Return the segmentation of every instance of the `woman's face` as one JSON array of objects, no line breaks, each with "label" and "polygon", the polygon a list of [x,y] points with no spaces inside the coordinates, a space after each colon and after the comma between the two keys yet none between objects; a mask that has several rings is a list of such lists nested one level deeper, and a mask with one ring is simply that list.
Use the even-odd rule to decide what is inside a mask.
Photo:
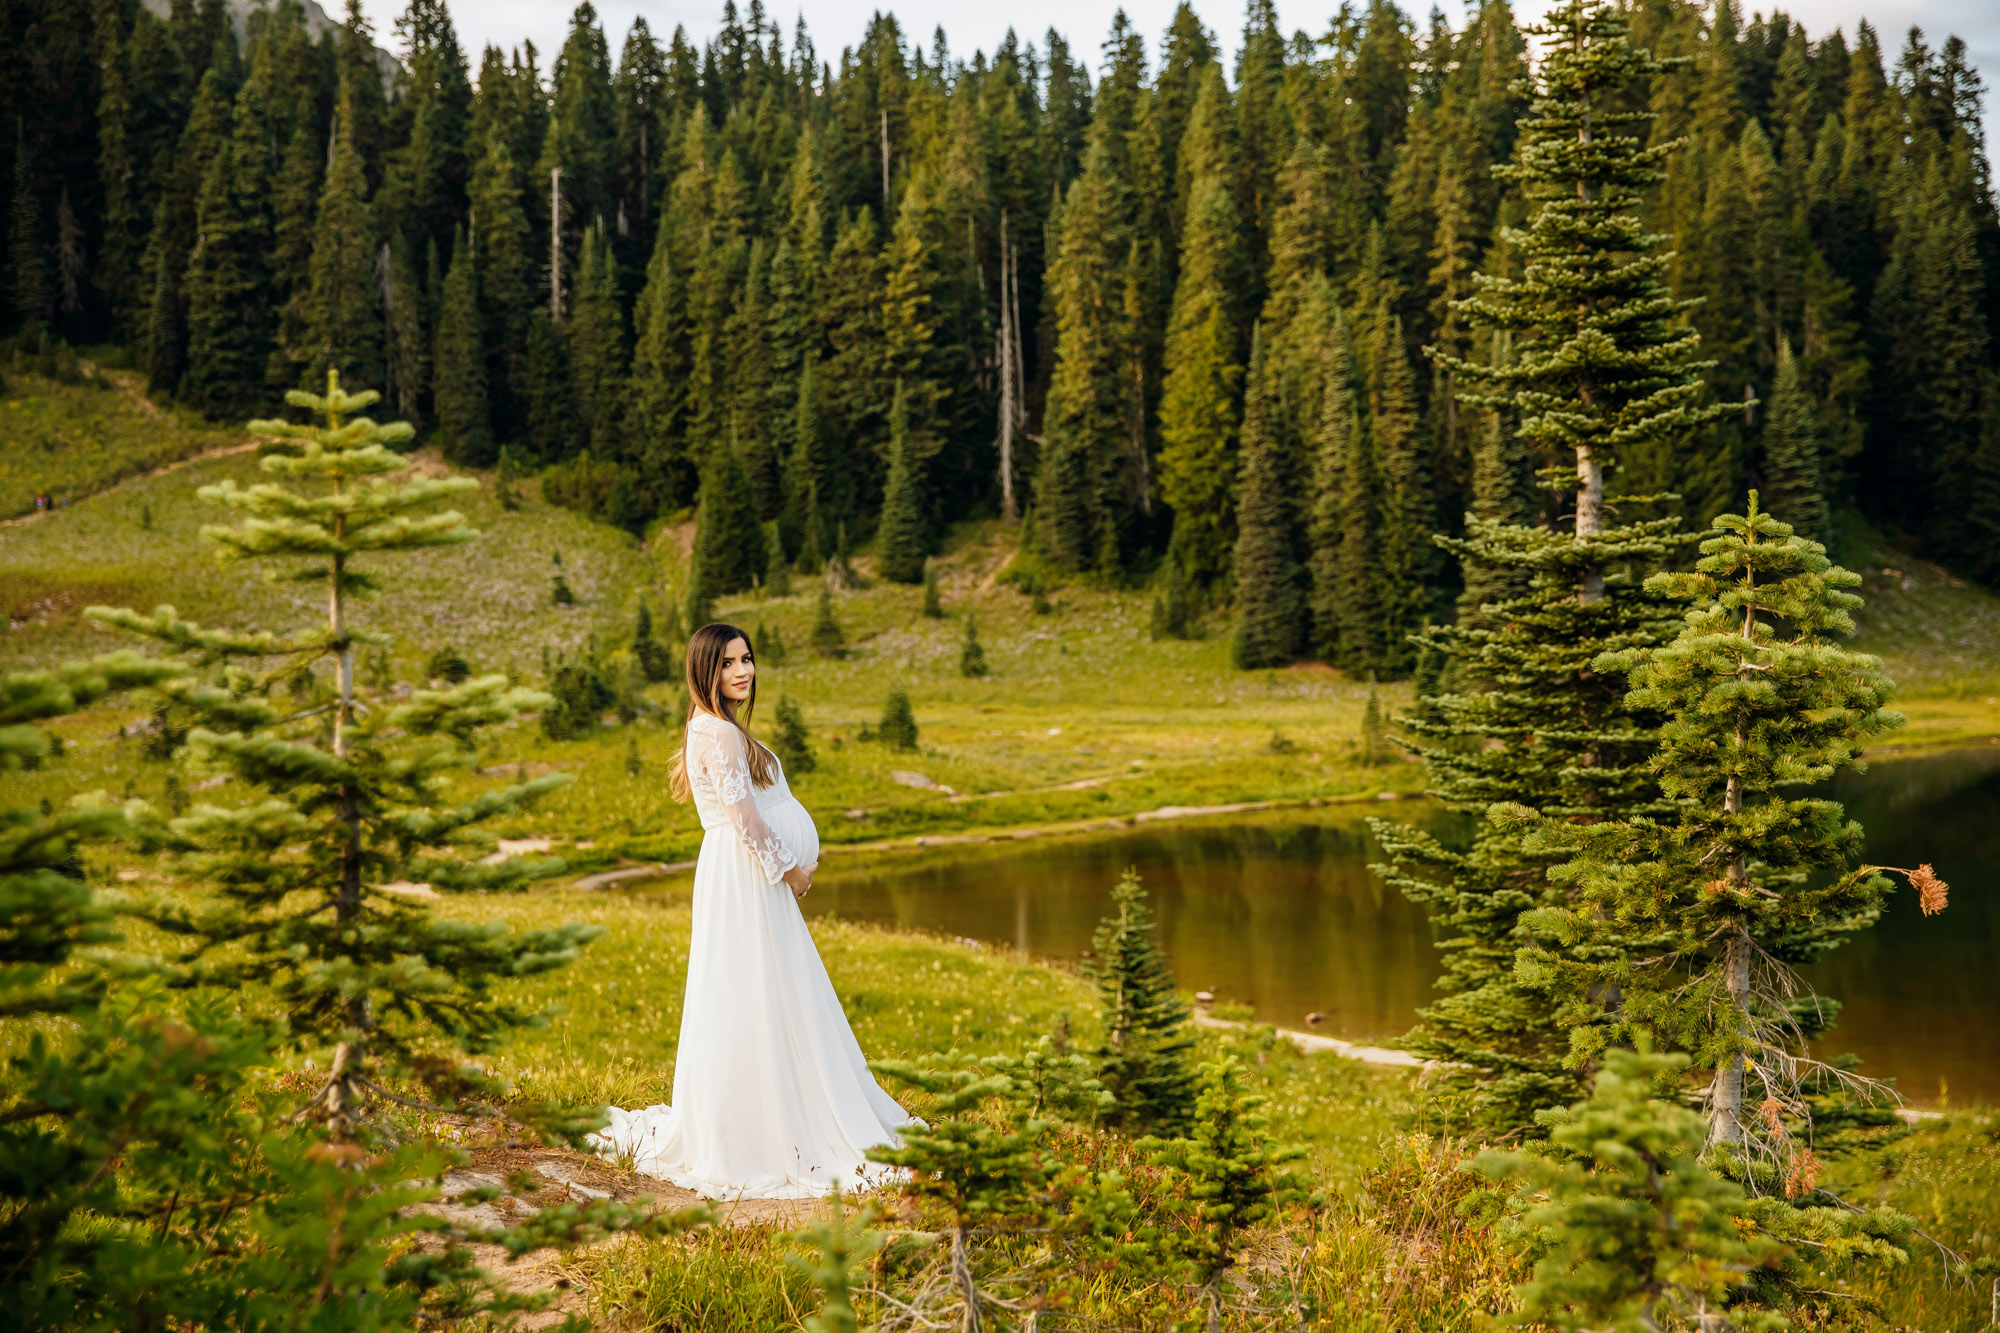
[{"label": "woman's face", "polygon": [[749,698],[755,673],[754,661],[747,641],[741,637],[735,637],[726,645],[719,668],[718,681],[722,697],[740,703]]}]

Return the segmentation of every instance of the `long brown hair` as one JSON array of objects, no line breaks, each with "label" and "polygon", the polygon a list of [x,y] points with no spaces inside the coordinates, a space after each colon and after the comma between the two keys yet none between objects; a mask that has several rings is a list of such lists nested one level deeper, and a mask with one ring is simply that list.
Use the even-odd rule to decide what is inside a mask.
[{"label": "long brown hair", "polygon": [[[776,761],[771,752],[753,738],[746,728],[756,705],[756,681],[753,674],[749,697],[739,703],[722,695],[719,671],[729,643],[740,638],[746,644],[746,654],[755,665],[754,649],[746,632],[727,623],[710,623],[691,634],[686,654],[686,685],[690,706],[701,708],[731,723],[742,734],[752,783],[759,788],[769,788],[777,776]],[[684,730],[682,747],[670,764],[670,793],[676,801],[687,802],[691,795],[686,768],[686,734]]]}]

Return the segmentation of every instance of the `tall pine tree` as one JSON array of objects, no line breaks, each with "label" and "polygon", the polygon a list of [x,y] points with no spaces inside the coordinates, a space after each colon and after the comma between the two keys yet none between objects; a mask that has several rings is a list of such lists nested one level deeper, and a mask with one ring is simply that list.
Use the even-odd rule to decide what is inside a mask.
[{"label": "tall pine tree", "polygon": [[599,458],[615,457],[623,438],[624,399],[627,388],[630,355],[618,289],[616,262],[610,238],[593,226],[585,229],[569,331],[576,408],[583,442]]},{"label": "tall pine tree", "polygon": [[270,231],[263,204],[267,137],[266,110],[256,84],[248,82],[237,99],[232,139],[210,162],[197,209],[197,235],[184,282],[187,317],[187,361],[183,394],[201,409],[221,416],[261,402],[272,331],[266,283]]},{"label": "tall pine tree", "polygon": [[1126,344],[1133,331],[1123,314],[1124,261],[1127,255],[1123,192],[1107,130],[1094,135],[1081,176],[1068,188],[1055,230],[1059,245],[1047,279],[1046,299],[1055,314],[1055,358],[1043,420],[1043,447],[1035,489],[1039,547],[1058,566],[1074,570],[1109,569],[1120,559],[1119,457],[1128,430],[1130,405],[1121,372]]},{"label": "tall pine tree", "polygon": [[1175,517],[1170,553],[1197,588],[1207,593],[1226,586],[1235,539],[1237,452],[1243,376],[1245,282],[1250,272],[1244,242],[1232,106],[1219,67],[1211,66],[1181,146],[1180,179],[1188,194],[1179,255],[1179,275],[1165,337],[1166,377],[1159,408],[1159,491]]},{"label": "tall pine tree", "polygon": [[927,551],[922,467],[912,436],[908,395],[904,385],[898,381],[891,413],[889,470],[877,538],[877,566],[882,578],[905,585],[923,582]]},{"label": "tall pine tree", "polygon": [[[513,440],[525,437],[528,325],[535,302],[532,287],[533,264],[529,223],[523,205],[523,181],[511,141],[515,129],[513,118],[496,110],[480,145],[471,178],[470,248],[477,260],[477,284],[483,318],[495,425],[501,439]],[[496,61],[489,61],[481,80],[483,98],[492,79],[491,100],[498,101],[507,96],[503,75],[495,70]]]},{"label": "tall pine tree", "polygon": [[479,299],[477,268],[471,243],[462,231],[455,234],[436,325],[434,405],[446,457],[466,466],[484,466],[493,461],[493,442],[484,330]]},{"label": "tall pine tree", "polygon": [[1241,447],[1237,529],[1233,564],[1237,618],[1232,645],[1232,662],[1243,669],[1284,665],[1292,659],[1305,626],[1299,564],[1293,541],[1295,526],[1292,498],[1287,492],[1271,408],[1276,376],[1268,363],[1261,327],[1254,331]]},{"label": "tall pine tree", "polygon": [[1355,673],[1373,668],[1379,661],[1376,566],[1376,480],[1358,410],[1348,325],[1327,291],[1321,301],[1328,310],[1323,343],[1325,350],[1318,388],[1319,419],[1310,445],[1313,451],[1310,503],[1306,524],[1309,550],[1311,648],[1320,657]]},{"label": "tall pine tree", "polygon": [[378,236],[365,173],[363,146],[356,133],[359,120],[357,94],[344,88],[331,159],[314,227],[309,289],[305,310],[305,348],[315,380],[329,370],[343,371],[364,384],[380,382],[383,376],[381,307],[377,295]]},{"label": "tall pine tree", "polygon": [[49,247],[42,198],[44,186],[26,135],[25,122],[17,122],[10,210],[9,257],[13,280],[10,294],[12,313],[24,332],[39,332],[55,313],[54,284],[47,260]]},{"label": "tall pine tree", "polygon": [[1824,544],[1832,535],[1820,461],[1820,442],[1813,403],[1802,383],[1799,366],[1788,341],[1781,339],[1776,370],[1762,436],[1764,485],[1762,489],[1769,513],[1790,525],[1801,538]]},{"label": "tall pine tree", "polygon": [[710,606],[716,598],[750,589],[765,576],[767,555],[748,480],[740,459],[732,449],[715,449],[704,469],[697,510],[690,605]]},{"label": "tall pine tree", "polygon": [[[1670,517],[1604,527],[1604,472],[1620,454],[1677,439],[1731,407],[1703,407],[1696,333],[1678,324],[1661,282],[1666,259],[1638,215],[1641,188],[1657,180],[1673,144],[1644,148],[1634,134],[1652,115],[1624,108],[1631,82],[1659,74],[1664,66],[1631,45],[1624,17],[1601,0],[1570,0],[1530,32],[1548,39],[1508,180],[1522,187],[1534,210],[1527,226],[1505,234],[1521,276],[1494,276],[1458,309],[1472,327],[1518,331],[1513,357],[1488,363],[1436,358],[1464,383],[1489,386],[1472,401],[1506,410],[1524,444],[1563,457],[1575,514],[1570,531],[1471,517],[1466,539],[1443,543],[1464,562],[1522,572],[1530,587],[1476,620],[1423,636],[1423,647],[1444,657],[1455,688],[1425,699],[1401,727],[1427,766],[1431,792],[1452,808],[1479,813],[1495,802],[1515,802],[1555,821],[1598,821],[1663,812],[1668,808],[1648,767],[1659,719],[1591,665],[1601,652],[1660,643],[1673,633],[1674,607],[1631,576],[1683,546]],[[1524,847],[1518,828],[1482,823],[1467,849],[1450,848],[1411,827],[1376,823],[1389,864],[1378,872],[1429,912],[1444,941],[1443,995],[1423,1011],[1411,1047],[1443,1061],[1461,1119],[1502,1129],[1531,1128],[1535,1110],[1579,1101],[1589,1071],[1570,1058],[1569,1026],[1577,1016],[1558,1004],[1535,974],[1516,971],[1516,954],[1533,940],[1522,919],[1535,907],[1563,903],[1571,892],[1545,878],[1551,855]]]},{"label": "tall pine tree", "polygon": [[686,398],[689,369],[683,284],[670,251],[670,229],[660,227],[646,271],[646,280],[633,311],[634,339],[631,372],[626,395],[625,454],[641,471],[662,507],[683,505],[693,492],[692,470],[686,451]]}]

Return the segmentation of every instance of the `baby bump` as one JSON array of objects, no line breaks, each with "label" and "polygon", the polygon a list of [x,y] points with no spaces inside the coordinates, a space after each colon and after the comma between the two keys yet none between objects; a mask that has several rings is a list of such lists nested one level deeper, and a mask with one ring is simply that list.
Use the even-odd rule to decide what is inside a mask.
[{"label": "baby bump", "polygon": [[788,796],[762,809],[765,820],[801,865],[811,865],[820,858],[820,841],[816,826],[806,808],[794,798]]}]

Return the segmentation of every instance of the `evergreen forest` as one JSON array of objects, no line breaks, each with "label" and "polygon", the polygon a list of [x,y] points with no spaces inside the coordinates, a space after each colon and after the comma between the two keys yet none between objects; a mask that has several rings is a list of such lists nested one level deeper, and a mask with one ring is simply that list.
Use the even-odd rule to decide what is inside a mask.
[{"label": "evergreen forest", "polygon": [[[1977,72],[1959,37],[1820,32],[1722,0],[1562,0],[1531,24],[1490,0],[1452,21],[1356,0],[1288,35],[1271,0],[1250,0],[1233,60],[1189,2],[1156,39],[1119,15],[1094,51],[1053,30],[963,57],[881,12],[837,59],[751,1],[703,44],[575,7],[560,49],[464,49],[444,0],[410,0],[388,33],[305,0],[12,0],[0,5],[0,491],[0,610],[0,1309],[23,1330],[500,1329],[1437,1333],[1975,1329],[2000,1318],[2000,1008],[1990,984],[2000,843],[2000,241]],[[699,1105],[708,1073],[679,1055],[729,957],[696,914],[724,910],[694,868],[742,834],[674,811],[705,625],[763,682],[730,713],[768,738],[832,873],[808,909],[816,861],[765,887],[809,920],[823,987],[906,1119],[835,1167],[811,1144],[765,1143],[797,1176],[711,1200],[644,1144],[603,1139],[617,1109]],[[777,1010],[742,1060],[779,1097],[823,1051]],[[834,1101],[799,1083],[801,1114],[839,1121]]]},{"label": "evergreen forest", "polygon": [[[1315,658],[1394,679],[1418,665],[1409,634],[1485,596],[1431,541],[1476,519],[1567,524],[1568,492],[1536,485],[1560,433],[1523,430],[1523,406],[1476,392],[1481,370],[1509,365],[1520,321],[1478,321],[1466,299],[1521,272],[1532,191],[1507,168],[1525,111],[1528,41],[1506,3],[1484,3],[1458,28],[1378,0],[1288,35],[1267,0],[1251,0],[1233,69],[1190,4],[1155,38],[1119,18],[1094,51],[1055,31],[962,56],[880,14],[859,46],[822,55],[803,21],[787,35],[755,0],[702,48],[638,21],[619,39],[582,3],[558,52],[462,48],[444,0],[413,0],[389,34],[372,33],[356,7],[315,39],[295,0],[254,7],[239,32],[222,0],[9,5],[0,37],[0,182],[9,192],[4,319],[29,334],[129,345],[156,393],[227,420],[282,409],[283,391],[337,368],[463,464],[541,473],[545,495],[637,531],[714,491],[721,541],[771,522],[784,559],[807,573],[882,534],[890,576],[914,583],[948,524],[973,515],[1021,516],[1031,553],[1050,572],[1155,582],[1161,633],[1192,633],[1208,612],[1238,607],[1240,665]],[[1634,197],[1676,325],[1700,334],[1701,419],[1613,461],[1610,503],[1626,520],[1677,518],[1693,532],[1759,485],[1770,513],[1827,542],[1859,519],[1974,580],[2000,579],[2000,236],[1982,138],[1981,85],[1959,38],[1806,31],[1783,14],[1656,0],[1627,7],[1633,44],[1659,58],[1613,92],[1658,169]],[[762,545],[703,578],[721,595],[769,577]]]}]

